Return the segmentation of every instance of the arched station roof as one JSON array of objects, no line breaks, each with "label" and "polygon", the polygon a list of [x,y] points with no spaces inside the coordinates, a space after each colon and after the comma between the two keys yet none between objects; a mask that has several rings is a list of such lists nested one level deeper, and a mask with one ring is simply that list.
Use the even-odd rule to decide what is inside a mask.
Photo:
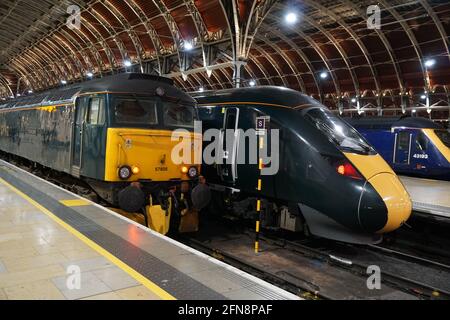
[{"label": "arched station roof", "polygon": [[[431,109],[439,117],[448,117],[450,80],[450,2],[446,0],[377,0],[381,21],[381,28],[370,29],[367,25],[368,16],[367,9],[374,2],[369,0],[99,0],[2,0],[0,4],[0,96],[4,99],[14,95],[37,91],[61,85],[61,81],[76,82],[113,73],[133,71],[164,75],[173,78],[177,85],[187,91],[229,88],[234,86],[265,85],[279,85],[302,91],[343,112],[356,111],[395,113],[416,108],[421,112]],[[80,13],[80,28],[70,23],[77,8]],[[286,14],[295,13],[297,22],[289,24],[286,20]]]}]

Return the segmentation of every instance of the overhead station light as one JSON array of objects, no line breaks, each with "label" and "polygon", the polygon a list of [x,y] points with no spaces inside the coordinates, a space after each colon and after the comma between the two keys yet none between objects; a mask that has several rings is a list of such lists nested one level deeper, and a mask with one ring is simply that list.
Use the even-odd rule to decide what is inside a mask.
[{"label": "overhead station light", "polygon": [[192,43],[188,41],[184,43],[184,49],[188,51],[192,50],[194,47]]},{"label": "overhead station light", "polygon": [[426,95],[421,95],[420,99],[421,98],[423,100],[427,99],[426,98]]},{"label": "overhead station light", "polygon": [[31,94],[33,93],[33,90],[29,89],[31,90],[28,90],[28,93]]},{"label": "overhead station light", "polygon": [[356,98],[352,98],[351,101],[352,103],[356,103],[357,99],[356,101]]},{"label": "overhead station light", "polygon": [[416,109],[414,109],[413,108],[412,113],[416,113]]},{"label": "overhead station light", "polygon": [[322,79],[326,79],[328,77],[328,73],[326,72],[322,72],[321,71],[320,76]]},{"label": "overhead station light", "polygon": [[204,87],[200,87],[199,90],[199,92],[204,92]]},{"label": "overhead station light", "polygon": [[61,84],[64,85],[68,84],[67,83],[67,81],[65,80],[61,80]]},{"label": "overhead station light", "polygon": [[435,59],[429,59],[425,61],[425,65],[427,68],[431,67],[435,65],[436,61]]},{"label": "overhead station light", "polygon": [[250,86],[252,87],[256,86],[256,81],[255,80],[251,80],[249,83]]},{"label": "overhead station light", "polygon": [[92,72],[89,72],[85,75],[89,78],[92,78],[94,76]]},{"label": "overhead station light", "polygon": [[129,60],[125,60],[124,62],[124,66],[127,67],[131,67],[132,65],[131,61]]},{"label": "overhead station light", "polygon": [[290,12],[286,14],[285,19],[286,23],[289,24],[293,24],[297,22],[298,18],[297,14],[293,12]]}]

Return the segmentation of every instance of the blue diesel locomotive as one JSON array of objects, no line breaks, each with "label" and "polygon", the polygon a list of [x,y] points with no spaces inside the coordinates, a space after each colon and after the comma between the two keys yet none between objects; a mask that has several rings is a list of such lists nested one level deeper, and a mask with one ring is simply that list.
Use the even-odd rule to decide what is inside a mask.
[{"label": "blue diesel locomotive", "polygon": [[353,118],[346,118],[346,121],[358,130],[372,145],[391,166],[395,172],[400,174],[416,176],[427,178],[445,180],[450,180],[450,131],[443,128],[429,119],[416,117],[404,117],[387,118],[375,117]]}]

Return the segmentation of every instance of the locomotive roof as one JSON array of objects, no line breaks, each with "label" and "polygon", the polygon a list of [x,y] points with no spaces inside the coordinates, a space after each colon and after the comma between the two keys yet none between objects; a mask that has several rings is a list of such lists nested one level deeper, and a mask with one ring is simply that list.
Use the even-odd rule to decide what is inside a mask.
[{"label": "locomotive roof", "polygon": [[442,127],[440,125],[428,119],[419,117],[399,116],[401,117],[373,117],[351,118],[344,118],[348,123],[358,128],[375,129],[390,129],[394,127],[398,127],[419,128],[424,129],[428,128],[435,129],[439,129]]},{"label": "locomotive roof", "polygon": [[105,77],[88,81],[77,83],[43,92],[21,97],[7,101],[3,104],[0,104],[0,109],[18,107],[40,105],[71,101],[76,94],[80,94],[92,92],[114,92],[142,94],[146,94],[155,95],[156,88],[161,87],[165,92],[168,97],[194,104],[195,100],[187,94],[173,86],[173,80],[166,78],[147,74],[135,73],[122,73],[120,74],[110,75]]},{"label": "locomotive roof", "polygon": [[205,92],[193,94],[199,105],[217,104],[224,103],[253,103],[289,107],[299,109],[310,107],[312,105],[319,107],[325,107],[316,100],[300,92],[283,87],[271,86],[261,86],[257,87],[252,87],[228,89],[222,90]]}]

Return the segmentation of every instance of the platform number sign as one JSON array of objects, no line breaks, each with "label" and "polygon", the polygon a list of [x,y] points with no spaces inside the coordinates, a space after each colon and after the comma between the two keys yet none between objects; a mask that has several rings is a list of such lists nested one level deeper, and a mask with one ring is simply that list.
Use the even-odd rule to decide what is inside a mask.
[{"label": "platform number sign", "polygon": [[270,119],[270,117],[266,116],[256,117],[256,131],[257,135],[264,135],[266,131],[267,130],[269,129]]}]

